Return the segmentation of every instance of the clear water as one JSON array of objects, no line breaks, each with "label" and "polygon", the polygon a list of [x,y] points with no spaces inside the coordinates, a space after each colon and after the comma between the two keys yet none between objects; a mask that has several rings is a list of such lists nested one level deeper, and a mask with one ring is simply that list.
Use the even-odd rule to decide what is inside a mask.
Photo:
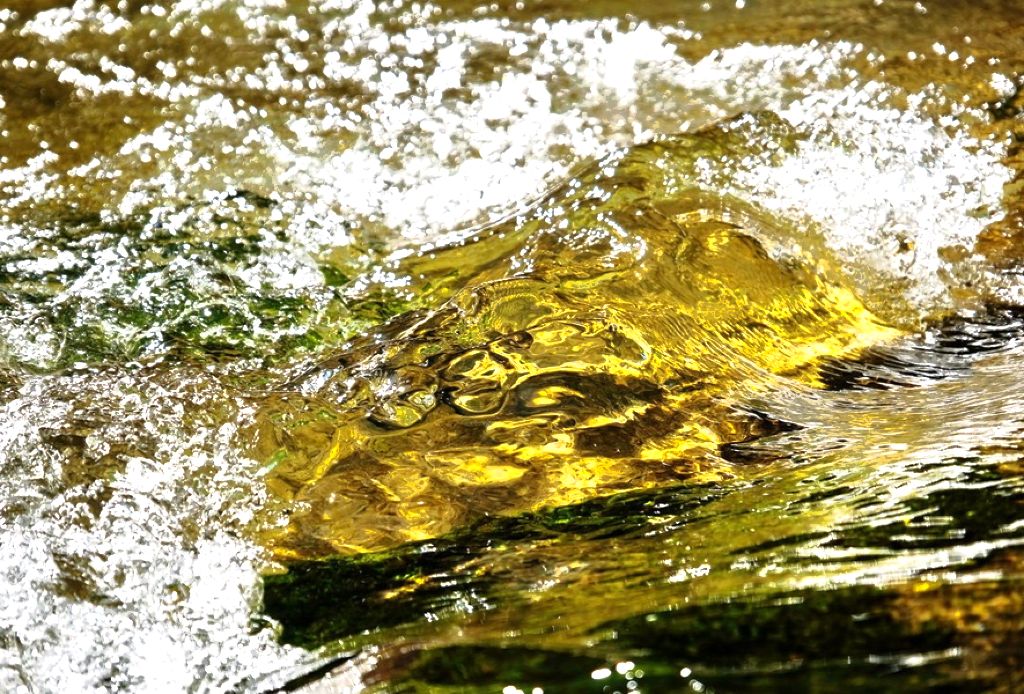
[{"label": "clear water", "polygon": [[[1021,684],[1023,507],[1020,393],[1023,209],[1019,181],[1024,41],[1017,3],[814,2],[516,3],[190,0],[172,3],[13,0],[0,11],[0,687],[6,691],[267,691],[277,687],[552,691],[964,687],[1012,691]],[[402,372],[439,353],[448,361],[522,331],[532,336],[504,381],[473,362],[491,385],[460,385],[467,400],[412,400]],[[611,322],[655,356],[645,361],[621,344],[595,339]],[[523,432],[511,454],[480,434],[481,425]],[[597,419],[631,444],[611,453]],[[557,321],[600,326],[565,339]],[[339,440],[366,457],[343,465]]]}]

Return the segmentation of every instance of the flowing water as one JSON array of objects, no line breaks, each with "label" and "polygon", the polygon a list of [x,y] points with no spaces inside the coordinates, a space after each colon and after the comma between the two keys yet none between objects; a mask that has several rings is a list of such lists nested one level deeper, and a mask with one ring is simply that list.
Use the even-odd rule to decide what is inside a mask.
[{"label": "flowing water", "polygon": [[0,15],[0,686],[10,692],[520,691],[951,690],[1016,691],[1024,685],[1024,196],[1024,7],[1014,0],[959,3],[876,0],[689,2],[262,0],[6,0]]}]

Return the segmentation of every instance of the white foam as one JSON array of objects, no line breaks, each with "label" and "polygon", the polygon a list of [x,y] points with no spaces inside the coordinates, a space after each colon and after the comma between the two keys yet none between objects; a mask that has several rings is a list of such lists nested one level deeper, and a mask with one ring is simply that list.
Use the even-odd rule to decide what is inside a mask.
[{"label": "white foam", "polygon": [[[807,137],[797,145],[797,152],[776,164],[757,157],[742,163],[731,183],[732,192],[792,220],[810,222],[820,229],[828,246],[842,259],[852,277],[868,293],[877,285],[903,284],[907,302],[923,314],[952,305],[948,292],[954,280],[939,251],[957,245],[970,249],[979,232],[1002,216],[1002,190],[1013,174],[1001,161],[1005,151],[1000,143],[980,142],[957,130],[954,118],[936,120],[924,114],[924,103],[942,99],[931,91],[908,95],[882,83],[864,80],[846,64],[864,49],[848,43],[837,43],[825,48],[748,46],[717,52],[692,66],[675,71],[671,79],[682,88],[691,89],[726,113],[764,108],[776,112]],[[813,75],[817,90],[793,85],[806,75]],[[899,110],[891,103],[903,97],[912,107]],[[963,111],[953,103],[946,108],[958,116]]]},{"label": "white foam", "polygon": [[[33,691],[95,692],[134,689],[153,691],[234,691],[277,669],[301,661],[301,653],[276,644],[271,630],[252,631],[249,620],[259,599],[260,553],[241,534],[262,499],[249,474],[253,464],[238,456],[234,445],[237,423],[207,429],[190,424],[188,410],[204,404],[177,392],[126,375],[87,376],[29,380],[16,399],[0,409],[0,472],[0,619],[8,651],[0,651],[0,680],[32,686]],[[77,417],[89,420],[78,463],[45,439],[45,433],[65,431]],[[198,387],[224,407],[227,395],[206,384]],[[121,459],[123,468],[106,477],[100,470],[110,459]],[[100,411],[117,412],[116,418],[100,419]],[[69,485],[66,480],[84,474],[86,479]],[[119,452],[135,448],[144,454]]]},{"label": "white foam", "polygon": [[[451,229],[509,213],[584,161],[636,140],[695,127],[742,111],[772,109],[811,136],[796,155],[778,165],[750,167],[734,179],[735,192],[779,213],[816,223],[837,252],[853,252],[867,267],[892,276],[910,276],[913,302],[940,303],[946,288],[937,249],[954,244],[967,245],[1000,211],[1000,188],[1009,173],[999,163],[1000,147],[980,143],[913,107],[931,95],[910,95],[862,79],[850,65],[865,49],[846,43],[775,46],[743,45],[716,51],[694,64],[680,57],[675,44],[694,36],[678,27],[626,26],[612,20],[513,23],[499,19],[439,20],[436,8],[417,4],[400,15],[409,28],[392,32],[372,20],[373,3],[350,1],[321,3],[324,70],[311,75],[300,45],[280,45],[255,72],[214,74],[185,82],[183,65],[162,74],[178,76],[156,86],[105,58],[93,73],[51,59],[51,69],[86,95],[135,90],[188,104],[182,115],[125,142],[117,156],[100,162],[99,169],[116,172],[111,185],[148,165],[160,171],[153,179],[138,178],[112,204],[120,215],[144,209],[158,198],[182,199],[209,186],[250,186],[311,200],[321,214],[339,213],[386,226],[399,243],[420,243]],[[285,94],[308,90],[311,83],[360,91],[365,95],[345,109],[314,93],[283,128],[268,126],[268,112],[240,106],[221,92],[242,83],[259,90]],[[24,167],[5,171],[2,179],[25,190],[13,203],[72,195],[54,181],[59,162],[37,157]],[[257,35],[305,33],[277,2],[246,2],[235,9],[246,28]],[[222,5],[198,0],[174,6],[170,17],[186,18]],[[907,111],[893,107],[897,100],[911,103]],[[995,74],[992,85],[1004,85],[1006,76]],[[479,72],[480,60],[496,70]],[[913,245],[914,252],[892,252]]]}]

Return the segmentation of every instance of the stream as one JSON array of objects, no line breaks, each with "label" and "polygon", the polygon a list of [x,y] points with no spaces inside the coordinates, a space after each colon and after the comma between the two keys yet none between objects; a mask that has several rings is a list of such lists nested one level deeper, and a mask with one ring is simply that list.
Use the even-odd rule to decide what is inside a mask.
[{"label": "stream", "polygon": [[7,0],[0,9],[0,690],[7,692],[442,692],[1021,691],[1024,680],[1024,8],[1017,0],[572,1],[355,0]]}]

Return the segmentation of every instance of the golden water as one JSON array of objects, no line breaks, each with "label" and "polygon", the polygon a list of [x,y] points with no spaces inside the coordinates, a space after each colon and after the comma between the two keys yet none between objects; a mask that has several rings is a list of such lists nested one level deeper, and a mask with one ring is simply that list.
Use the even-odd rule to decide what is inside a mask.
[{"label": "golden water", "polygon": [[822,386],[817,372],[824,358],[842,356],[901,335],[875,318],[847,288],[828,280],[827,258],[772,258],[759,239],[779,240],[792,233],[734,199],[700,192],[687,168],[710,150],[740,145],[751,137],[742,121],[636,148],[597,163],[549,194],[529,213],[408,263],[422,281],[452,294],[439,309],[401,315],[291,383],[261,411],[258,458],[274,461],[267,482],[273,492],[296,505],[285,533],[270,540],[282,557],[310,557],[375,550],[443,535],[474,517],[562,506],[617,492],[690,482],[709,483],[742,475],[719,454],[723,447],[772,433],[773,422],[736,404],[739,399],[786,385]]},{"label": "golden water", "polygon": [[378,3],[353,0],[182,0],[175,2],[16,0],[0,7],[0,686],[3,691],[500,691],[1017,690],[1022,686],[1024,495],[1024,312],[1021,144],[1024,140],[1024,9],[1017,1],[953,3],[862,0],[630,3],[620,2]]}]

